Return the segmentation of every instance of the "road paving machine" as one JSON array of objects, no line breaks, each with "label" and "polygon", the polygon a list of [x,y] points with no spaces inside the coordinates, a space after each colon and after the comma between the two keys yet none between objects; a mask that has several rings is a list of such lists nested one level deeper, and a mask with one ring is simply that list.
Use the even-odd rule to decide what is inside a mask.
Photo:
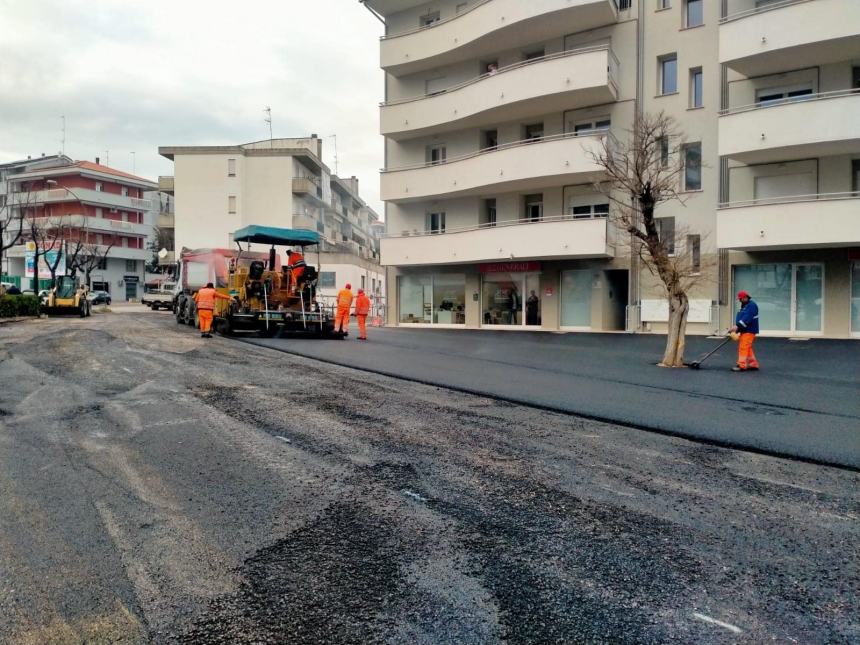
[{"label": "road paving machine", "polygon": [[[334,316],[332,311],[319,305],[317,298],[318,269],[304,262],[306,248],[315,246],[319,257],[320,235],[315,231],[252,225],[235,231],[233,238],[239,248],[238,258],[230,264],[226,288],[218,290],[233,296],[233,302],[217,301],[213,329],[222,336],[245,332],[254,332],[264,337],[288,335],[330,338],[342,338],[343,334],[334,332]],[[301,253],[295,251],[289,256],[302,258],[294,266],[286,265],[279,267],[275,246],[299,248]],[[250,253],[251,244],[271,246],[267,261],[257,259],[247,263],[242,261],[243,256]],[[242,243],[246,243],[247,249],[242,249]]]}]

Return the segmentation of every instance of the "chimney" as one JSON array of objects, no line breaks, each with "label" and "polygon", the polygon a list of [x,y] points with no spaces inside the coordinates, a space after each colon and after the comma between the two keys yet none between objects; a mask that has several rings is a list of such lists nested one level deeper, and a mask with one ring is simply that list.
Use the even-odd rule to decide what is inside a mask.
[{"label": "chimney", "polygon": [[45,153],[43,153],[45,152],[41,153],[41,157],[45,157]]},{"label": "chimney", "polygon": [[100,159],[99,157],[95,157],[95,162],[98,166],[100,163]]}]

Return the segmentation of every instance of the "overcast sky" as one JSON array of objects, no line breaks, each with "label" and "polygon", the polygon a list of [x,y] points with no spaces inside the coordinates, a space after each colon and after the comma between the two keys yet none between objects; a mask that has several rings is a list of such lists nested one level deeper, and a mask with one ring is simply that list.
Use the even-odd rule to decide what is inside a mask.
[{"label": "overcast sky", "polygon": [[[228,2],[213,0],[0,0],[0,162],[59,152],[61,145],[61,115],[66,117],[65,153],[76,159],[109,161],[111,166],[152,179],[172,172],[172,163],[156,153],[159,145],[218,145],[242,143],[269,138],[263,108],[271,105],[274,137],[337,134],[339,174],[359,176],[362,196],[380,213],[378,169],[383,165],[383,141],[378,132],[378,102],[383,98],[383,76],[378,67],[378,40],[383,26],[356,0],[248,0]],[[324,139],[324,161],[334,170],[334,139]]]}]

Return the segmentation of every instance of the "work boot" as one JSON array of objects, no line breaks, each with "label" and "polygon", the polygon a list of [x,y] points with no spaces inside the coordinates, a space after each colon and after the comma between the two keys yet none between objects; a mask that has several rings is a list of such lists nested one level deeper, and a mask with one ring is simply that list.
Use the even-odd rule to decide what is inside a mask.
[{"label": "work boot", "polygon": [[735,366],[731,368],[731,371],[735,372],[739,372],[746,371],[746,369],[739,366]]},{"label": "work boot", "polygon": [[206,336],[205,332],[201,332],[201,335],[200,333],[201,338],[205,338]]}]

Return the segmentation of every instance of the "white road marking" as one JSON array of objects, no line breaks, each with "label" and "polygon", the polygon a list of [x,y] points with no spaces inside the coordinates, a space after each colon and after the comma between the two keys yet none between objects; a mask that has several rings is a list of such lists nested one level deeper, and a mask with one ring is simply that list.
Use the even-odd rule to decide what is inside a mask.
[{"label": "white road marking", "polygon": [[635,497],[635,494],[618,491],[608,486],[603,485],[599,486],[604,489],[620,496],[631,497]]},{"label": "white road marking", "polygon": [[127,372],[130,373],[132,373],[132,370],[126,367],[123,367],[122,369]]},{"label": "white road marking", "polygon": [[277,439],[287,443],[291,443],[291,440],[285,437],[281,436],[276,436]]},{"label": "white road marking", "polygon": [[418,501],[425,502],[429,500],[416,493],[412,491],[406,490],[405,489],[401,491],[405,495],[414,499]]},{"label": "white road marking", "polygon": [[742,633],[742,630],[736,626],[730,624],[710,617],[700,613],[694,611],[693,617],[697,619],[708,623],[713,624],[728,630],[733,633],[738,634]]},{"label": "white road marking", "polygon": [[764,483],[775,485],[788,487],[819,494],[822,494],[822,491],[817,489],[779,480],[745,474],[737,473],[739,476],[743,477]]}]

